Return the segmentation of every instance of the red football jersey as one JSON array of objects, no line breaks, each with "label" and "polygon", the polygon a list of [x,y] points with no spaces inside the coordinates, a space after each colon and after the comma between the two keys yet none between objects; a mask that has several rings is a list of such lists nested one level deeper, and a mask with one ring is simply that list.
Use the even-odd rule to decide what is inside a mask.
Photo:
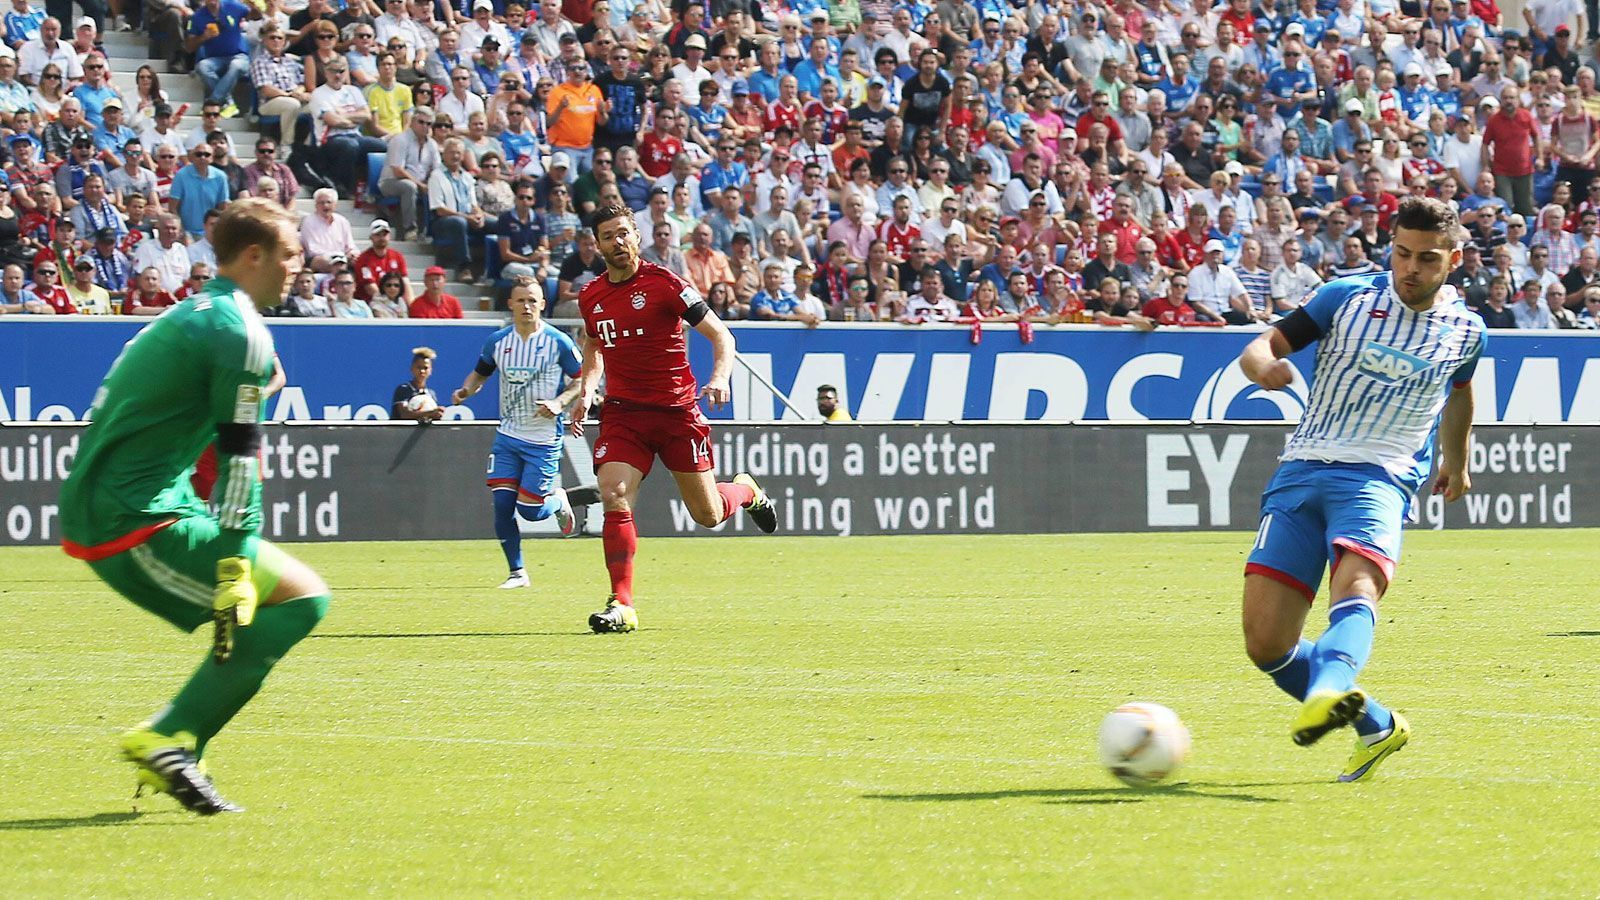
[{"label": "red football jersey", "polygon": [[588,338],[599,341],[603,361],[607,396],[657,407],[694,408],[697,402],[697,384],[690,367],[682,318],[689,308],[703,299],[693,286],[670,270],[642,259],[638,271],[626,282],[612,283],[606,274],[592,279],[579,291],[578,302]]},{"label": "red football jersey", "polygon": [[403,276],[408,275],[405,257],[391,247],[381,256],[370,247],[359,255],[354,262],[358,295],[369,299],[377,294],[379,284],[384,276],[392,272],[397,272]]},{"label": "red football jersey", "polygon": [[652,132],[645,135],[638,147],[639,165],[646,175],[653,179],[659,178],[670,171],[674,159],[683,152],[682,142],[676,137],[659,138]]}]

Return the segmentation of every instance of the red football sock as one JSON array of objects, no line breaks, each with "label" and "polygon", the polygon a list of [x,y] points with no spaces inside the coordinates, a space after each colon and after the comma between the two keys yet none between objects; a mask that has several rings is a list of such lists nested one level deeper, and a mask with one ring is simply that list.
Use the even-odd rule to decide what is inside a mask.
[{"label": "red football sock", "polygon": [[722,521],[730,519],[736,510],[753,501],[755,494],[749,486],[728,482],[716,483],[717,490],[723,502],[723,510]]},{"label": "red football sock", "polygon": [[633,561],[637,547],[637,534],[631,510],[605,511],[602,538],[606,566],[611,580],[612,592],[620,604],[632,606]]}]

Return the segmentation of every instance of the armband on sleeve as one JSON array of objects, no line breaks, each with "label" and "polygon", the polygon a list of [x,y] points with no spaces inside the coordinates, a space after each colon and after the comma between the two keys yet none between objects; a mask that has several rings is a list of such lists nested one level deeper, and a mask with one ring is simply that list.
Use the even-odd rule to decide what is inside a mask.
[{"label": "armband on sleeve", "polygon": [[1303,309],[1298,309],[1271,326],[1280,331],[1288,341],[1293,351],[1299,351],[1319,339],[1322,335],[1321,328],[1313,317]]},{"label": "armband on sleeve", "polygon": [[692,326],[696,325],[711,312],[708,305],[703,301],[698,301],[686,308],[682,316],[685,321]]},{"label": "armband on sleeve", "polygon": [[259,451],[263,444],[263,432],[259,425],[251,423],[218,423],[217,428],[217,448],[219,452],[234,456],[248,456],[253,458]]},{"label": "armband on sleeve", "polygon": [[497,368],[493,362],[480,358],[475,367],[474,371],[480,376],[486,378],[494,374]]}]

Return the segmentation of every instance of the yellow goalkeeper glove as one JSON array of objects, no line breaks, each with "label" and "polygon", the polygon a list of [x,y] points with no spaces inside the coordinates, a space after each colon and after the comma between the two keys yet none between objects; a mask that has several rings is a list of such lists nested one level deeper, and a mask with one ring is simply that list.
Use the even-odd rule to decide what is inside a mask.
[{"label": "yellow goalkeeper glove", "polygon": [[233,652],[235,628],[251,625],[258,603],[258,594],[252,579],[250,560],[242,557],[231,557],[218,560],[216,583],[213,599],[214,634],[213,639],[213,658],[217,664],[226,663]]}]

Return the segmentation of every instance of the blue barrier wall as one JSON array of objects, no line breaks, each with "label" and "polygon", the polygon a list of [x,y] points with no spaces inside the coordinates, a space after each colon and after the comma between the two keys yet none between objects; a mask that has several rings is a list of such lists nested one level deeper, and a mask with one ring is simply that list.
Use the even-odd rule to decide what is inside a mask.
[{"label": "blue barrier wall", "polygon": [[[1011,326],[987,326],[975,345],[967,328],[842,325],[811,330],[785,325],[733,326],[748,368],[735,366],[734,403],[711,417],[760,421],[792,417],[748,369],[772,381],[810,415],[816,385],[835,384],[857,419],[1008,420],[1294,420],[1302,408],[1305,384],[1269,396],[1247,382],[1232,361],[1256,332],[1246,329],[1163,330],[1150,334],[1088,326],[1040,327],[1026,346]],[[386,418],[392,389],[407,378],[411,347],[428,344],[440,353],[432,385],[443,398],[461,382],[494,325],[474,321],[455,323],[274,323],[270,326],[289,377],[289,387],[271,406],[277,420]],[[107,366],[143,323],[129,320],[55,320],[0,317],[0,421],[57,421],[82,417]],[[1600,423],[1600,338],[1589,332],[1496,332],[1475,383],[1481,423]],[[496,393],[486,389],[455,418],[493,418]],[[710,366],[709,343],[695,336],[690,343],[696,371],[703,376]],[[1292,358],[1301,374],[1310,375],[1310,352]]]}]

